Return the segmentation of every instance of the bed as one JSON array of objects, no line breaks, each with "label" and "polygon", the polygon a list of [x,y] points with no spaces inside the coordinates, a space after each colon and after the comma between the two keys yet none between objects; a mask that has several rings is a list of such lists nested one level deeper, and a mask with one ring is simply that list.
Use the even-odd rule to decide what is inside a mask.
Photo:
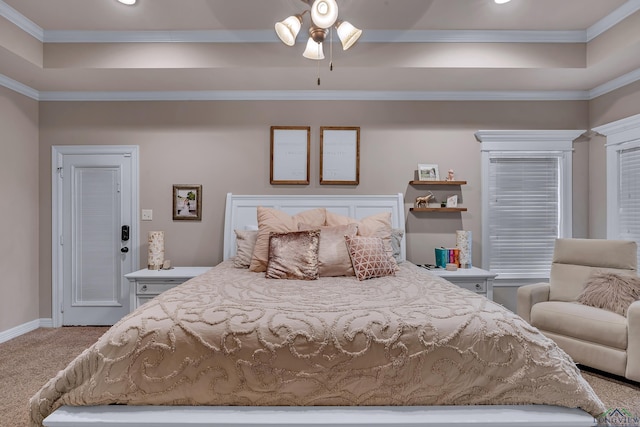
[{"label": "bed", "polygon": [[[33,426],[162,426],[355,425],[406,426],[465,425],[525,425],[592,426],[605,408],[567,354],[516,315],[483,297],[458,287],[407,261],[403,236],[394,246],[397,269],[393,274],[361,281],[356,277],[320,277],[316,280],[275,280],[245,268],[237,268],[237,230],[255,230],[260,209],[295,216],[320,208],[334,218],[351,218],[365,231],[368,218],[388,215],[391,229],[403,231],[405,210],[402,194],[387,196],[248,196],[227,194],[222,262],[211,270],[151,300],[121,320],[32,397],[30,404]],[[311,223],[311,230],[300,232],[305,238],[321,236]]]}]

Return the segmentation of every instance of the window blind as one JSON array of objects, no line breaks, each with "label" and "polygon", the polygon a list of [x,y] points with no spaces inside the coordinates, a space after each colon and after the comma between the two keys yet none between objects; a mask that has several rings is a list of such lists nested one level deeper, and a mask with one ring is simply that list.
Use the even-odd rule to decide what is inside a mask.
[{"label": "window blind", "polygon": [[517,277],[543,278],[549,275],[555,241],[560,232],[561,210],[560,188],[561,184],[561,155],[551,154],[536,154],[504,156],[495,153],[490,157],[488,174],[489,208],[488,228],[489,234],[489,269],[497,273]]},{"label": "window blind", "polygon": [[[619,211],[618,226],[619,234],[618,238],[627,240],[633,240],[640,243],[640,146],[619,151],[619,186],[618,191]],[[638,262],[640,266],[640,250]]]}]

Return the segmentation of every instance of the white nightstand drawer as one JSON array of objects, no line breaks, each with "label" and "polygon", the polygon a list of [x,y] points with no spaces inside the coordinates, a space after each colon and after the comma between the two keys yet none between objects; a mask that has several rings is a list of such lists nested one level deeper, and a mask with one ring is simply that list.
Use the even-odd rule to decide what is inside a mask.
[{"label": "white nightstand drawer", "polygon": [[486,282],[482,281],[480,282],[478,281],[452,280],[456,285],[469,290],[479,293],[486,293]]},{"label": "white nightstand drawer", "polygon": [[132,310],[152,299],[156,296],[185,282],[190,279],[206,272],[212,267],[176,267],[168,270],[152,270],[144,269],[124,275],[132,284],[130,287],[130,301]]},{"label": "white nightstand drawer", "polygon": [[138,295],[143,294],[153,295],[157,295],[180,284],[184,283],[184,280],[169,280],[161,282],[138,282],[136,285],[137,288],[136,291]]}]

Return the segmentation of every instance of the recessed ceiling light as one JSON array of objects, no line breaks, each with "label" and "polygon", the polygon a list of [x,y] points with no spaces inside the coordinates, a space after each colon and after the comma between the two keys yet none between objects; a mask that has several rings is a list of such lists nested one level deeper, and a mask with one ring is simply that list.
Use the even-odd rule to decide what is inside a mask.
[{"label": "recessed ceiling light", "polygon": [[493,0],[496,2],[494,3],[501,4],[507,3],[511,0]]},{"label": "recessed ceiling light", "polygon": [[117,0],[121,3],[127,5],[133,5],[135,4],[137,0]]}]

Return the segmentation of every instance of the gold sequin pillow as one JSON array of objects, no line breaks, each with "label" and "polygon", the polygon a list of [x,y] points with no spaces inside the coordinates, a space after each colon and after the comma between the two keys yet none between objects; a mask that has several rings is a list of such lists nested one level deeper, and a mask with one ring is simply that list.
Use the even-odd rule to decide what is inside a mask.
[{"label": "gold sequin pillow", "polygon": [[355,274],[358,280],[363,280],[376,277],[393,276],[398,268],[397,264],[392,255],[389,254],[384,243],[383,239],[379,237],[345,236],[345,240],[348,248]]},{"label": "gold sequin pillow", "polygon": [[270,233],[268,259],[265,276],[266,278],[275,279],[283,279],[316,280],[319,276],[318,268],[319,264],[318,259],[320,235],[320,229],[303,231],[283,233]]}]

